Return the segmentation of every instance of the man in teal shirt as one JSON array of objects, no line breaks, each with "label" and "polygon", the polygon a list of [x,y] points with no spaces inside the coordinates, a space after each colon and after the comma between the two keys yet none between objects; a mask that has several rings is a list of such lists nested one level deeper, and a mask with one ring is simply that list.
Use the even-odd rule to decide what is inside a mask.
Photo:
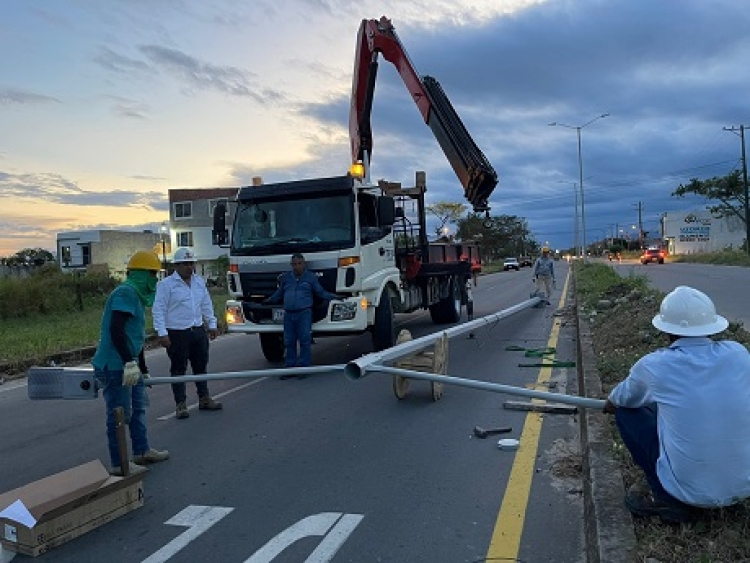
[{"label": "man in teal shirt", "polygon": [[114,475],[123,475],[123,465],[129,460],[121,460],[116,435],[115,408],[122,407],[129,427],[134,463],[138,465],[160,462],[169,458],[169,452],[150,448],[147,437],[145,411],[148,401],[143,379],[149,377],[143,350],[145,339],[145,307],[153,305],[158,272],[161,266],[155,253],[148,251],[138,251],[128,261],[126,281],[113,290],[106,302],[102,318],[100,340],[92,362],[99,388],[103,391],[106,406],[108,447],[112,466],[110,473]]}]

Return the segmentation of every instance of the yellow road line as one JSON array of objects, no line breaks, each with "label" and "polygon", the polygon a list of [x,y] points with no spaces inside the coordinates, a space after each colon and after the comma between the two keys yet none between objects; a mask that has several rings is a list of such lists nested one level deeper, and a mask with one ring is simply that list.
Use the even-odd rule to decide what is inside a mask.
[{"label": "yellow road line", "polygon": [[[486,557],[487,560],[502,560],[517,561],[530,491],[535,470],[534,466],[537,454],[542,425],[542,418],[540,413],[529,412],[526,417],[520,439],[520,446],[516,454]],[[559,336],[560,322],[555,320],[546,346],[556,348]],[[549,380],[552,368],[544,367],[540,369],[536,385]],[[558,306],[560,308],[564,306],[570,274],[567,275]]]}]

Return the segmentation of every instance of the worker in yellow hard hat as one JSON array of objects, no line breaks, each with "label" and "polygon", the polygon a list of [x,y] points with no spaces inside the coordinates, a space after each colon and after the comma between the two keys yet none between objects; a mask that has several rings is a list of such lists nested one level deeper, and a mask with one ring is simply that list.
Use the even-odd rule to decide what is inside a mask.
[{"label": "worker in yellow hard hat", "polygon": [[125,474],[124,468],[127,463],[130,471],[139,471],[137,467],[129,467],[129,460],[121,460],[116,435],[116,424],[114,412],[117,407],[123,408],[130,433],[134,463],[140,466],[169,459],[169,452],[150,448],[147,436],[145,410],[148,403],[144,381],[148,376],[143,349],[145,338],[145,309],[153,304],[157,281],[157,274],[162,266],[155,252],[142,250],[134,253],[128,262],[126,280],[112,291],[106,302],[102,318],[99,343],[92,362],[98,385],[103,392],[106,408],[108,446],[112,467],[109,473],[121,476]]},{"label": "worker in yellow hard hat", "polygon": [[548,305],[555,281],[554,262],[550,255],[550,251],[549,247],[545,246],[541,250],[542,254],[535,262],[533,271],[534,275],[534,280],[536,284],[536,291],[538,295],[542,296],[542,288],[544,288],[544,300]]}]

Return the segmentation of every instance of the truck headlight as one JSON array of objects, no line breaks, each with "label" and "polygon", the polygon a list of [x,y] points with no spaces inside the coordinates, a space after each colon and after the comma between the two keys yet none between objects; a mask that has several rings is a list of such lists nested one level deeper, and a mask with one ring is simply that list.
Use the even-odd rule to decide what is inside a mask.
[{"label": "truck headlight", "polygon": [[356,315],[357,306],[357,302],[337,302],[339,303],[334,303],[331,315],[331,321],[335,322],[338,321],[344,321],[353,319]]},{"label": "truck headlight", "polygon": [[227,306],[225,314],[226,321],[228,325],[235,324],[244,324],[244,317],[241,305],[230,305],[232,306]]}]

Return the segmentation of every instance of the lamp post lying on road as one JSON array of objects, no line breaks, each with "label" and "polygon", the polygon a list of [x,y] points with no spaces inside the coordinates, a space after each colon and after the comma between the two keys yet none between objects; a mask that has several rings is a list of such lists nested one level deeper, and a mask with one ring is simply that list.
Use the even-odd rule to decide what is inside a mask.
[{"label": "lamp post lying on road", "polygon": [[581,225],[582,237],[583,257],[585,260],[586,254],[586,241],[585,210],[584,204],[583,175],[582,153],[581,146],[581,130],[595,121],[610,115],[609,113],[604,113],[579,126],[573,126],[561,123],[555,122],[550,123],[549,126],[558,126],[577,130],[578,149],[579,171],[580,202],[581,212]]}]

